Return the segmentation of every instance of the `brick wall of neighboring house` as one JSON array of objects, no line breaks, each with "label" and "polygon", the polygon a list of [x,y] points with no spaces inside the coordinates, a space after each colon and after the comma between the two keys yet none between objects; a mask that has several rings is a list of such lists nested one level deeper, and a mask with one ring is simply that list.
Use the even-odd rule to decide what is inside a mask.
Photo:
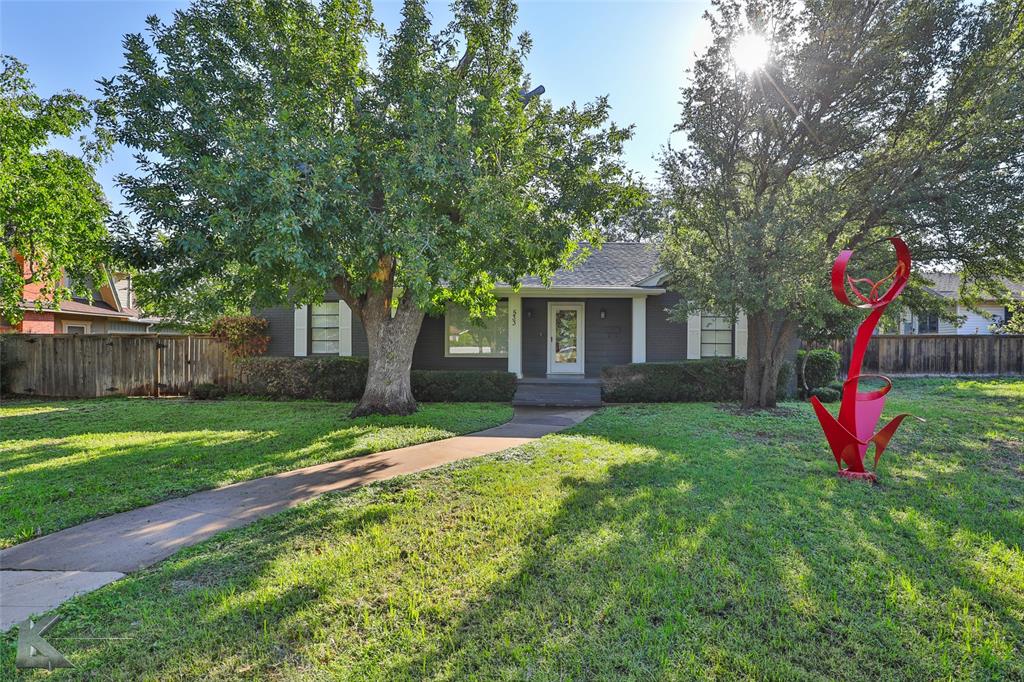
[{"label": "brick wall of neighboring house", "polygon": [[36,334],[51,334],[58,333],[55,316],[53,312],[24,311],[24,316],[20,325],[18,325],[18,330],[23,333]]}]

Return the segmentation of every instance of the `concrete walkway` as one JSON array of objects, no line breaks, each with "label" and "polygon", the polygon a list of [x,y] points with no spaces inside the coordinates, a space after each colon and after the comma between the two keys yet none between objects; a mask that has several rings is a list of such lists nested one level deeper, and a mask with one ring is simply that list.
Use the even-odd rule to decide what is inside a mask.
[{"label": "concrete walkway", "polygon": [[519,408],[510,422],[486,431],[298,469],[202,492],[91,521],[0,551],[0,633],[31,615],[48,611],[78,594],[92,591],[129,573],[150,566],[181,549],[204,540],[217,533],[246,525],[260,518],[288,509],[325,493],[342,490],[517,446],[576,424],[593,413],[593,409]]}]

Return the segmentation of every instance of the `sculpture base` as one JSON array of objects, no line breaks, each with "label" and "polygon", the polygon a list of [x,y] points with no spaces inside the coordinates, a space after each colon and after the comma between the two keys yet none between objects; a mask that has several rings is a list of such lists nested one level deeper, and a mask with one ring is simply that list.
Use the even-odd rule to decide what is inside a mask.
[{"label": "sculpture base", "polygon": [[857,472],[846,469],[839,469],[837,473],[840,477],[855,480],[861,480],[876,483],[878,482],[875,473],[869,471]]}]

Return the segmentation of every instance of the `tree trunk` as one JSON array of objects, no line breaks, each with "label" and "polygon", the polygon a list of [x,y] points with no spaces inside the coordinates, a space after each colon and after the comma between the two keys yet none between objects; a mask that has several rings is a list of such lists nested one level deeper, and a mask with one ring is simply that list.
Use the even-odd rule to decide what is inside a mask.
[{"label": "tree trunk", "polygon": [[796,330],[796,325],[788,319],[784,311],[762,311],[748,315],[748,336],[747,365],[744,380],[743,408],[768,408],[775,407],[777,402],[777,385],[779,373]]},{"label": "tree trunk", "polygon": [[359,315],[367,335],[369,363],[366,386],[362,398],[351,413],[353,417],[375,414],[388,415],[409,415],[416,411],[417,405],[412,393],[410,375],[413,351],[424,316],[411,300],[403,296],[392,317],[390,297],[380,290],[365,294],[354,309]]}]

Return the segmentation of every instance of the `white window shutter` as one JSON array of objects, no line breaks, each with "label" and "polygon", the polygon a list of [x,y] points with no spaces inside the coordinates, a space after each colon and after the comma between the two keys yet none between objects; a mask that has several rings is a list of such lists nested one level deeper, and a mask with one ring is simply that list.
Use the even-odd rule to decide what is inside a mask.
[{"label": "white window shutter", "polygon": [[735,326],[734,343],[734,356],[739,359],[746,359],[747,355],[747,318],[744,312],[740,311],[738,314]]},{"label": "white window shutter", "polygon": [[687,319],[687,359],[700,359],[701,355],[701,316],[699,310],[694,313],[689,315]]},{"label": "white window shutter", "polygon": [[352,311],[345,301],[339,301],[339,354],[343,356],[352,356],[353,352],[352,347]]},{"label": "white window shutter", "polygon": [[307,310],[308,306],[304,305],[296,307],[294,314],[294,356],[307,356],[308,352],[308,314]]}]

